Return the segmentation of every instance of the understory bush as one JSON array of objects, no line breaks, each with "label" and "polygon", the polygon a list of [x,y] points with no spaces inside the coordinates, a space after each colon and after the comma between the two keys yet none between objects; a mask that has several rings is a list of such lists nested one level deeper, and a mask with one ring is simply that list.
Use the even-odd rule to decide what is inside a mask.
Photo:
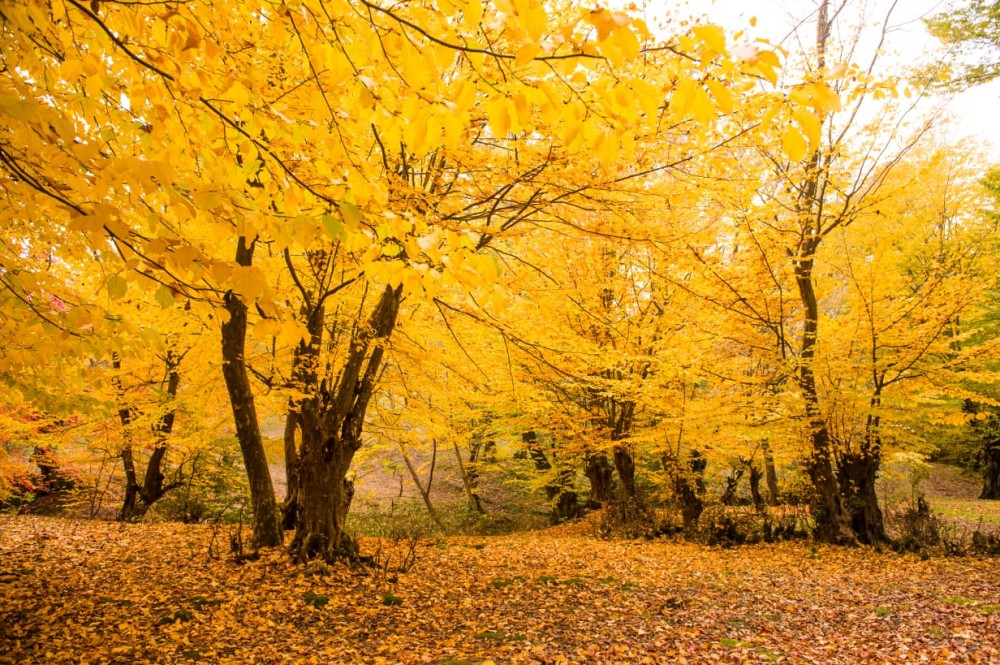
[{"label": "understory bush", "polygon": [[211,522],[236,523],[245,521],[249,512],[244,507],[250,505],[249,494],[249,485],[239,452],[234,443],[228,439],[219,439],[210,444],[207,448],[196,453],[188,464],[189,470],[182,485],[169,492],[152,507],[150,514],[158,519],[188,523]]},{"label": "understory bush", "polygon": [[926,556],[937,554],[948,556],[982,555],[993,556],[1000,556],[1000,534],[988,531],[981,521],[975,528],[959,527],[948,524],[932,511],[923,496],[919,497],[899,511],[888,511],[886,517],[887,530],[892,538],[891,547],[898,552],[911,552]]}]

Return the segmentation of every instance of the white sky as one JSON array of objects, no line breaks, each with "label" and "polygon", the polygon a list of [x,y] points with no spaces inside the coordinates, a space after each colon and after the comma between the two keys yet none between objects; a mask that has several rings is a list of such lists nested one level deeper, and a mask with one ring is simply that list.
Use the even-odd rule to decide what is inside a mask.
[{"label": "white sky", "polygon": [[[665,14],[672,17],[671,22],[686,16],[708,15],[708,19],[734,31],[745,29],[749,38],[764,38],[781,45],[793,53],[799,50],[798,40],[813,41],[815,33],[815,13],[820,0],[647,0],[646,14],[652,28]],[[933,61],[943,53],[942,45],[925,31],[921,18],[947,10],[948,3],[943,0],[896,0],[889,24],[891,28],[886,38],[884,65]],[[948,103],[947,108],[952,118],[948,133],[957,140],[972,140],[981,144],[1000,163],[1000,120],[997,116],[1000,98],[1000,80],[956,95]],[[842,25],[855,26],[860,22],[867,27],[867,41],[860,42],[871,52],[879,29],[893,0],[849,0]],[[756,27],[749,27],[750,17],[757,17]],[[794,33],[796,25],[802,26],[798,36]]]}]

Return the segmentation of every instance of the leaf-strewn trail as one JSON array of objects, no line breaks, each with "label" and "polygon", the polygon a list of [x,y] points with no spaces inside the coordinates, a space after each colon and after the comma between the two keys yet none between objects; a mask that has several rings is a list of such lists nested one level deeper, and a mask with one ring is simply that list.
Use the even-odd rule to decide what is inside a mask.
[{"label": "leaf-strewn trail", "polygon": [[[0,662],[445,663],[793,662],[832,663],[883,662],[1000,662],[1000,560],[975,558],[933,559],[795,544],[723,550],[668,542],[603,542],[571,529],[493,538],[455,538],[420,543],[417,562],[408,573],[380,576],[334,567],[325,576],[293,564],[278,550],[241,565],[227,557],[209,558],[212,528],[171,524],[133,525],[21,517],[0,517]],[[402,555],[387,545],[380,555]]]}]

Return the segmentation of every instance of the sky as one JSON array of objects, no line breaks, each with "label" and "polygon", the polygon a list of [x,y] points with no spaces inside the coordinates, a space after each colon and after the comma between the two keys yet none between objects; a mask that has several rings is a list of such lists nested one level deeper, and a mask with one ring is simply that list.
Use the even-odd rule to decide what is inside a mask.
[{"label": "sky", "polygon": [[[815,14],[820,0],[651,0],[646,6],[647,17],[663,12],[676,18],[705,14],[708,19],[734,31],[745,30],[748,37],[765,38],[794,52],[798,46],[797,39],[812,40],[815,33]],[[946,10],[949,3],[945,0],[873,0],[849,0],[844,25],[857,25],[860,17],[865,26],[878,27],[883,23],[888,9],[895,4],[888,22],[883,63],[888,66],[901,63],[930,62],[943,52],[941,44],[927,32],[921,19]],[[1000,99],[1000,80],[952,96],[947,102],[947,110],[951,118],[944,133],[957,140],[971,140],[980,143],[996,161],[1000,163],[1000,121],[997,117]],[[873,51],[878,31],[868,28],[867,41],[861,40],[862,50]],[[756,26],[750,27],[750,18],[756,18]],[[798,24],[801,29],[796,37],[795,29]]]}]

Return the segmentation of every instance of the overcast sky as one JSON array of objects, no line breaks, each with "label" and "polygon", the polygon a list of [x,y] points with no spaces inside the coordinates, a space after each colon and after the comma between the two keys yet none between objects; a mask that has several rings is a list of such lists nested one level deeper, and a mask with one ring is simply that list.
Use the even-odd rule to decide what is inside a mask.
[{"label": "overcast sky", "polygon": [[[732,30],[745,29],[748,37],[765,38],[794,52],[798,50],[800,40],[814,40],[816,10],[819,0],[647,0],[646,13],[650,23],[658,23],[663,16],[670,15],[672,24],[681,17],[702,14]],[[941,54],[942,48],[939,42],[927,33],[921,19],[947,9],[948,3],[944,0],[897,0],[888,23],[890,27],[885,45],[886,57],[881,61],[887,66],[900,63],[930,62]],[[1000,161],[1000,81],[958,94],[947,105],[952,118],[949,131],[956,139],[970,139],[989,146],[992,154]],[[874,48],[878,33],[893,0],[850,0],[842,24],[853,30],[861,21],[867,28],[867,41],[863,41],[861,50],[871,52]],[[749,26],[750,17],[756,17],[756,26]]]}]

